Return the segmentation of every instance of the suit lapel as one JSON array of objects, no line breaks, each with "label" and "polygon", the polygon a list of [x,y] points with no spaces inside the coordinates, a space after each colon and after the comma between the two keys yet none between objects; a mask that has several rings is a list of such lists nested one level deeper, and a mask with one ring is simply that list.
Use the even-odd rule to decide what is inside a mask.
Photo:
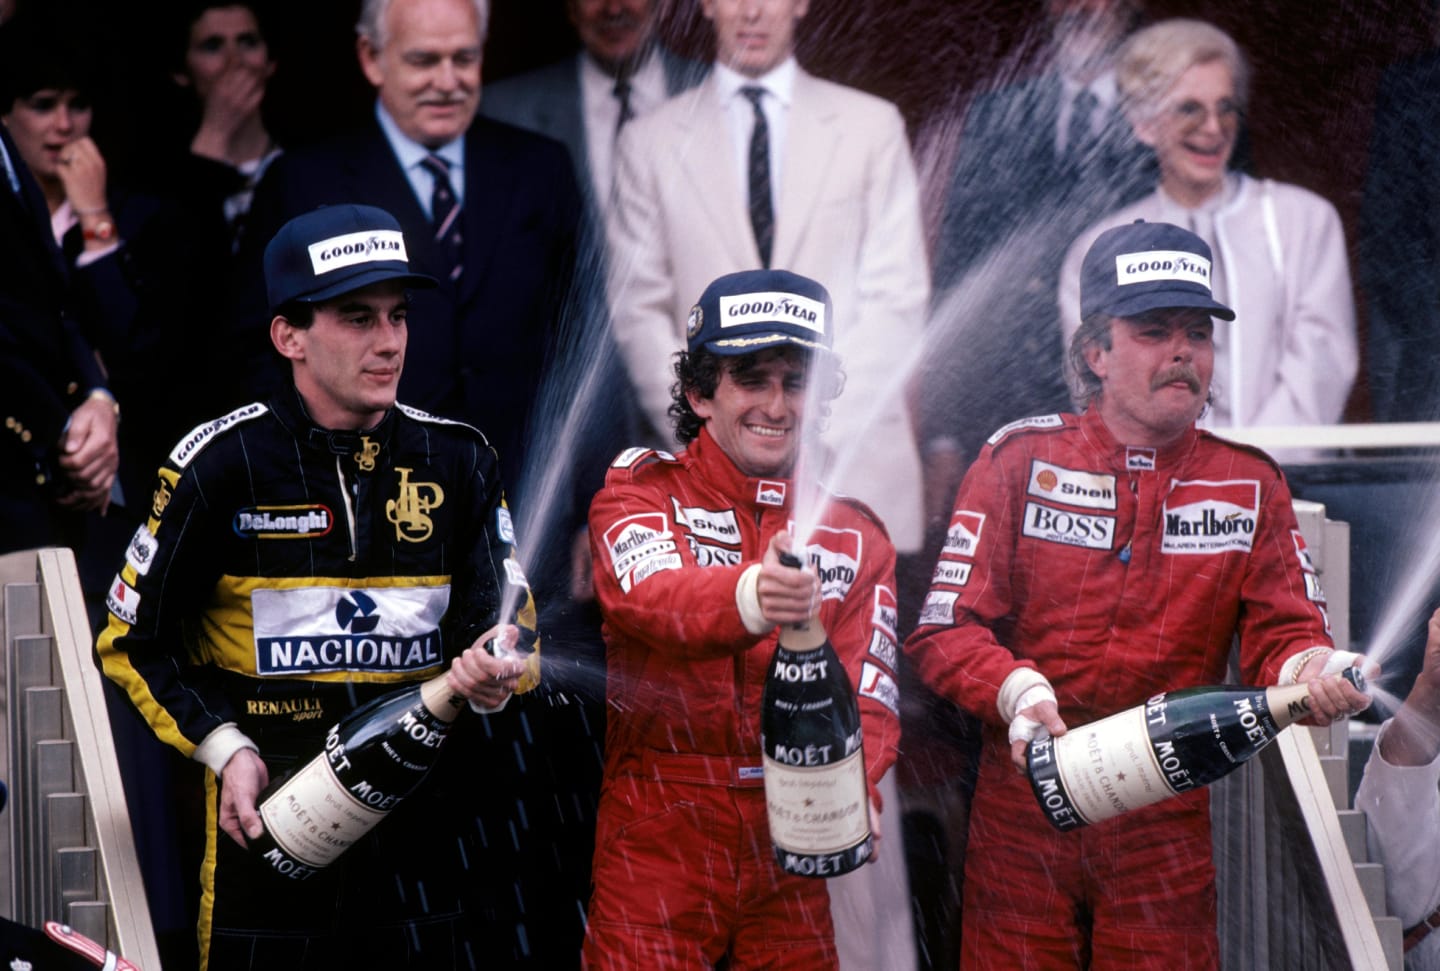
[{"label": "suit lapel", "polygon": [[518,190],[520,177],[529,175],[501,157],[495,139],[484,136],[491,123],[484,119],[476,119],[466,136],[465,169],[465,191],[462,215],[464,222],[464,270],[461,276],[458,301],[462,303],[472,298],[478,290],[496,246],[508,223],[508,211]]},{"label": "suit lapel", "polygon": [[772,264],[781,267],[793,264],[807,226],[812,225],[812,215],[830,173],[836,170],[835,157],[844,148],[834,106],[828,102],[818,82],[802,70],[797,73],[788,119],[782,176],[776,218],[775,240]]},{"label": "suit lapel", "polygon": [[712,80],[708,80],[690,96],[693,110],[682,114],[676,143],[677,163],[687,182],[691,197],[696,200],[714,232],[714,238],[737,266],[759,266],[759,252],[748,217],[748,201],[736,169],[734,148],[730,140],[730,124]]}]

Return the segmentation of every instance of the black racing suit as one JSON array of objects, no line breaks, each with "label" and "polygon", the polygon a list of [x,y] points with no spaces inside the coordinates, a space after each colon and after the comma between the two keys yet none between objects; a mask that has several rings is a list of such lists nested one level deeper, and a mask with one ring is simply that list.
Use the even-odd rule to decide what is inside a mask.
[{"label": "black racing suit", "polygon": [[[160,468],[148,522],[137,530],[107,599],[111,617],[96,646],[103,669],[128,695],[160,739],[206,765],[207,815],[199,930],[202,959],[211,968],[329,966],[352,954],[375,967],[468,967],[466,949],[495,933],[486,918],[509,924],[508,887],[485,888],[487,854],[503,850],[506,802],[494,797],[496,760],[510,753],[486,751],[491,719],[515,718],[516,703],[498,715],[462,717],[425,784],[334,865],[301,883],[280,876],[217,830],[218,773],[235,750],[253,741],[274,777],[320,751],[327,728],[358,705],[407,683],[436,675],[510,608],[527,650],[534,646],[534,606],[517,561],[494,451],[475,429],[396,405],[376,427],[362,432],[331,432],[312,423],[293,387],[267,404],[250,404],[188,433]],[[520,689],[532,688],[538,676],[538,652]]]}]

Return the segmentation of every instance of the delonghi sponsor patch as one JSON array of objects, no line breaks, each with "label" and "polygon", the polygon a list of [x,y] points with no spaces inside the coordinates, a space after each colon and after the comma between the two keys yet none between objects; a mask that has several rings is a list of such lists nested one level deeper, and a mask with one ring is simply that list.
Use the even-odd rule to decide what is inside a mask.
[{"label": "delonghi sponsor patch", "polygon": [[1028,494],[1044,499],[1087,508],[1113,510],[1117,508],[1115,488],[1116,480],[1114,475],[1068,469],[1036,459],[1032,461],[1030,477],[1027,489]]},{"label": "delonghi sponsor patch", "polygon": [[1257,480],[1197,481],[1175,482],[1162,507],[1164,528],[1161,551],[1170,554],[1207,554],[1251,551],[1259,514],[1259,484]]},{"label": "delonghi sponsor patch", "polygon": [[872,620],[873,625],[886,633],[893,639],[898,637],[898,606],[895,593],[888,587],[878,583],[875,587],[875,604]]},{"label": "delonghi sponsor patch", "polygon": [[677,499],[672,497],[675,519],[678,524],[687,526],[692,534],[701,538],[735,546],[740,545],[740,533],[734,509],[712,510],[699,507],[682,507]]},{"label": "delonghi sponsor patch", "polygon": [[138,592],[117,575],[114,579],[107,595],[106,604],[110,612],[118,618],[128,624],[135,625],[141,597]]},{"label": "delonghi sponsor patch", "polygon": [[1211,265],[1209,260],[1190,252],[1153,250],[1115,256],[1117,282],[1120,286],[1159,281],[1172,281],[1194,283],[1210,287]]},{"label": "delonghi sponsor patch", "polygon": [[1153,448],[1129,446],[1126,452],[1126,468],[1130,471],[1153,471],[1156,466],[1156,452]]},{"label": "delonghi sponsor patch", "polygon": [[440,622],[449,602],[450,586],[351,589],[342,587],[258,588],[251,595],[256,651],[256,672],[262,676],[281,676],[339,671],[374,672],[409,672],[431,668],[443,662]]},{"label": "delonghi sponsor patch", "polygon": [[134,534],[127,548],[125,556],[126,561],[134,570],[137,575],[142,576],[147,574],[158,548],[158,543],[146,525],[140,525]]},{"label": "delonghi sponsor patch", "polygon": [[994,446],[1009,434],[1016,431],[1029,428],[1055,428],[1063,425],[1063,418],[1057,414],[1035,416],[1017,420],[1009,423],[996,430],[987,441],[989,445]]},{"label": "delonghi sponsor patch", "polygon": [[821,583],[821,600],[843,599],[855,580],[862,556],[862,537],[858,530],[817,526],[806,549],[806,558],[815,568]]},{"label": "delonghi sponsor patch", "polygon": [[513,520],[508,508],[502,506],[496,509],[496,522],[497,534],[502,541],[508,545],[514,546],[516,541],[513,525]]},{"label": "delonghi sponsor patch", "polygon": [[255,418],[267,413],[268,409],[265,405],[258,403],[251,403],[235,410],[224,416],[198,426],[185,435],[170,454],[168,459],[178,468],[184,469],[206,443],[216,434],[237,423]]},{"label": "delonghi sponsor patch", "polygon": [[351,233],[329,238],[308,246],[307,251],[311,261],[313,273],[317,276],[337,269],[368,262],[407,261],[407,255],[402,233],[397,230],[379,230],[368,232]]},{"label": "delonghi sponsor patch", "polygon": [[937,563],[932,579],[932,584],[943,584],[953,586],[965,586],[968,582],[972,568],[972,564],[968,562],[959,562],[941,559]]},{"label": "delonghi sponsor patch", "polygon": [[783,481],[761,480],[757,483],[756,503],[780,507],[784,505],[786,495],[787,483]]},{"label": "delonghi sponsor patch", "polygon": [[823,335],[826,328],[824,303],[795,294],[778,292],[755,292],[730,296],[723,296],[719,298],[720,324],[722,328],[779,321],[797,324]]},{"label": "delonghi sponsor patch", "polygon": [[884,669],[866,660],[863,664],[860,682],[859,695],[879,701],[894,713],[899,715],[899,689],[894,679]]},{"label": "delonghi sponsor patch", "polygon": [[919,625],[933,625],[954,626],[954,607],[959,595],[955,592],[933,590],[928,593],[919,616]]},{"label": "delonghi sponsor patch", "polygon": [[611,558],[612,567],[623,590],[628,593],[633,585],[660,569],[679,569],[681,562],[667,516],[662,512],[635,514],[616,522],[604,533],[604,542]]},{"label": "delonghi sponsor patch", "polygon": [[232,530],[241,537],[264,540],[285,539],[311,539],[327,535],[333,527],[333,514],[329,508],[321,504],[303,505],[255,506],[238,510],[232,521]]},{"label": "delonghi sponsor patch", "polygon": [[874,629],[872,635],[869,646],[869,653],[877,658],[893,670],[897,667],[897,661],[898,649],[895,641],[883,631],[879,629]]},{"label": "delonghi sponsor patch", "polygon": [[985,514],[966,510],[955,510],[948,528],[943,552],[951,555],[973,557],[977,549],[985,519]]},{"label": "delonghi sponsor patch", "polygon": [[1069,510],[1059,509],[1037,502],[1026,502],[1022,532],[1026,537],[1057,544],[1104,550],[1113,549],[1116,519],[1113,517],[1077,513]]}]

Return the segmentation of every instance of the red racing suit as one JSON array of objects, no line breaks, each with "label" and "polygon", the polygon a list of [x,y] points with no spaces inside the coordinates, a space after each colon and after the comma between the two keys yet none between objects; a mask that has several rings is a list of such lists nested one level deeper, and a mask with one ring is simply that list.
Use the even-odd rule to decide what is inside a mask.
[{"label": "red racing suit", "polygon": [[1095,825],[1060,834],[1044,819],[1027,782],[1011,765],[1006,721],[998,706],[1001,685],[1018,666],[1035,667],[1055,688],[1060,714],[1071,729],[1138,703],[1161,691],[1224,682],[1233,637],[1239,635],[1241,681],[1273,685],[1286,659],[1313,646],[1331,646],[1323,594],[1292,511],[1291,496],[1279,468],[1265,454],[1194,429],[1163,449],[1129,447],[1116,441],[1093,409],[1082,416],[1052,415],[1015,422],[993,435],[960,487],[933,583],[906,651],[927,683],[986,722],[967,853],[963,939],[964,967],[1074,967],[1092,959],[1094,967],[1170,967],[1180,954],[1201,962],[1215,953],[1214,878],[1206,791],[1202,789]]},{"label": "red racing suit", "polygon": [[[679,456],[636,448],[617,457],[590,509],[590,536],[607,652],[608,725],[585,960],[590,969],[708,967],[728,953],[732,971],[758,966],[806,969],[834,966],[836,959],[824,883],[786,874],[773,862],[761,771],[761,699],[767,669],[779,639],[775,629],[758,636],[745,629],[735,591],[743,571],[759,562],[773,535],[791,525],[794,482],[746,477],[704,430]],[[821,577],[820,620],[857,690],[870,792],[895,759],[899,733],[893,545],[874,515],[855,501],[830,497],[804,555]]]}]

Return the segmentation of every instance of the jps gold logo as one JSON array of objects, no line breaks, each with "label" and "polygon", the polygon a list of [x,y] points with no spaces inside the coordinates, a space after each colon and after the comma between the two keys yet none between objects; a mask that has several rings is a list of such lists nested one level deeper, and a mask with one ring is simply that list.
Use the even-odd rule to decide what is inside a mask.
[{"label": "jps gold logo", "polygon": [[168,484],[162,479],[158,484],[152,499],[152,513],[157,519],[161,516],[171,498],[172,494]]},{"label": "jps gold logo", "polygon": [[361,449],[353,455],[354,460],[361,471],[373,471],[375,467],[375,460],[380,451],[380,443],[372,441],[368,436],[361,436]]},{"label": "jps gold logo", "polygon": [[433,522],[427,514],[444,503],[443,491],[438,484],[420,482],[412,484],[409,479],[411,468],[396,467],[399,474],[398,498],[386,501],[386,520],[395,525],[397,540],[420,543],[428,539],[433,531]]}]

